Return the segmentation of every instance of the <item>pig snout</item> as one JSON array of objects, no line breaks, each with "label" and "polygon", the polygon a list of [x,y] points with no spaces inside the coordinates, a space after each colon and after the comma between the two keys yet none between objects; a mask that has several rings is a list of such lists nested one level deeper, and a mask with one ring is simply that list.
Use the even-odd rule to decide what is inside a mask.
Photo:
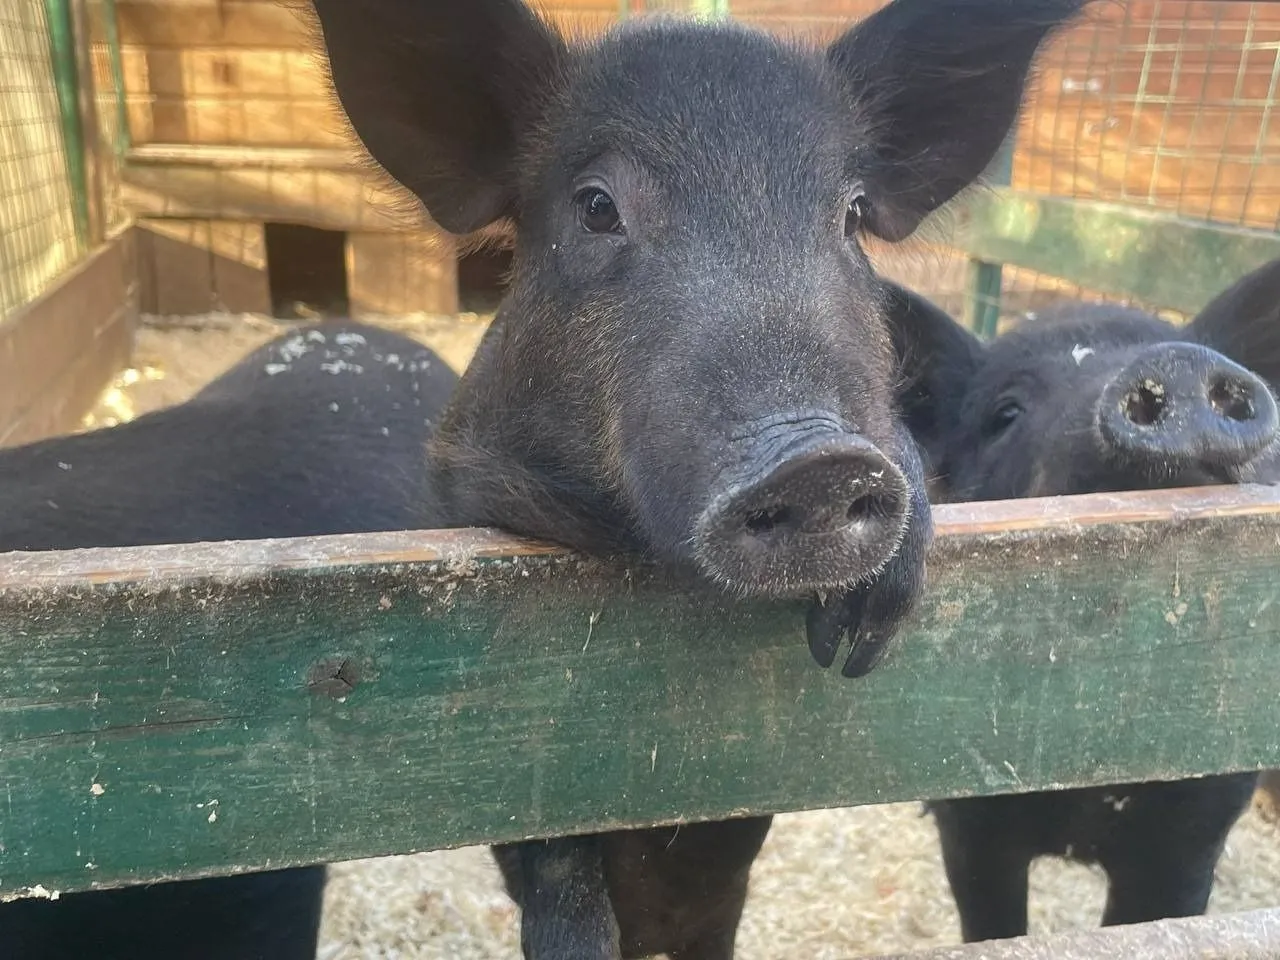
[{"label": "pig snout", "polygon": [[902,540],[910,511],[910,492],[904,473],[872,443],[850,430],[832,415],[792,417],[763,429],[747,441],[744,458],[698,520],[694,548],[700,564],[715,578],[747,592],[781,594],[848,585],[870,578],[892,558]]},{"label": "pig snout", "polygon": [[1279,427],[1276,403],[1268,386],[1260,378],[1211,349],[1193,344],[1165,344],[1144,351],[1106,384],[1099,399],[1097,423],[1104,443],[1127,459],[1146,463],[1159,470],[1179,467],[1232,468],[1246,464],[1276,440]]}]

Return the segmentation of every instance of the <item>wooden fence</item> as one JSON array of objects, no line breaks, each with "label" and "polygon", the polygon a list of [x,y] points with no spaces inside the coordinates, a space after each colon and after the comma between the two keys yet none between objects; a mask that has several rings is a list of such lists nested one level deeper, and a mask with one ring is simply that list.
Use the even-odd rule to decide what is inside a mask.
[{"label": "wooden fence", "polygon": [[668,581],[653,570],[586,559],[485,531],[448,531],[10,555],[0,558],[0,773],[6,813],[0,821],[0,898],[615,828],[815,808],[1181,777],[1280,766],[1275,680],[1280,660],[1280,491],[1249,486],[940,507],[928,597],[885,665],[853,682],[811,663],[801,602],[745,603]]}]

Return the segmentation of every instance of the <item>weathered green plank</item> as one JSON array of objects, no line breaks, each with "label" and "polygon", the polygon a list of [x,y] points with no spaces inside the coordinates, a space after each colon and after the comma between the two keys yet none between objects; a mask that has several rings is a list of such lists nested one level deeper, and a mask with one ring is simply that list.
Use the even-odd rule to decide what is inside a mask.
[{"label": "weathered green plank", "polygon": [[1022,267],[1064,279],[1102,293],[1132,297],[1151,306],[1193,314],[1235,280],[1280,255],[1280,234],[1188,220],[1127,206],[1033,195],[1000,188],[971,194],[957,207],[955,244],[976,259]]},{"label": "weathered green plank", "polygon": [[623,569],[471,531],[6,556],[0,569],[0,897],[561,833],[738,814],[1280,766],[1275,682],[1280,655],[1280,490],[1243,487],[940,508],[928,601],[887,662],[864,681],[850,681],[809,661],[799,603],[742,604],[665,582],[647,568]]}]

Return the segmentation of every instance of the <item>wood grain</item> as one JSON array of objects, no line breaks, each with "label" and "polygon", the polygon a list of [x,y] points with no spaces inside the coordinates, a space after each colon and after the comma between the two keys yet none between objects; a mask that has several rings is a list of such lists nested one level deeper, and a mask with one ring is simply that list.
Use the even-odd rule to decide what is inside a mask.
[{"label": "wood grain", "polygon": [[130,230],[98,248],[36,300],[9,315],[0,328],[0,446],[29,442],[74,429],[108,382],[126,362],[131,352],[138,311],[138,287],[135,277],[135,237]]}]

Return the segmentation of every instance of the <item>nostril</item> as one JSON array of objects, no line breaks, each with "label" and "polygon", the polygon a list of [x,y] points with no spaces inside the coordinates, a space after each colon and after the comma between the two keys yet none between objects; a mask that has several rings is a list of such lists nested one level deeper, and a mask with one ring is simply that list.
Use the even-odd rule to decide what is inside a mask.
[{"label": "nostril", "polygon": [[793,517],[793,511],[785,505],[778,505],[754,511],[747,516],[744,524],[747,531],[754,536],[764,536],[783,526],[789,525]]},{"label": "nostril", "polygon": [[1207,395],[1212,409],[1222,418],[1238,422],[1253,420],[1257,416],[1254,401],[1254,395],[1248,384],[1232,377],[1218,376],[1209,384]]},{"label": "nostril", "polygon": [[893,507],[886,503],[883,498],[874,494],[867,494],[858,498],[851,503],[847,511],[847,519],[851,522],[865,522],[884,517],[892,513]]},{"label": "nostril", "polygon": [[1122,411],[1126,419],[1138,426],[1150,426],[1156,423],[1163,413],[1166,406],[1166,392],[1163,385],[1147,377],[1137,388],[1128,392],[1124,397],[1122,403]]}]

